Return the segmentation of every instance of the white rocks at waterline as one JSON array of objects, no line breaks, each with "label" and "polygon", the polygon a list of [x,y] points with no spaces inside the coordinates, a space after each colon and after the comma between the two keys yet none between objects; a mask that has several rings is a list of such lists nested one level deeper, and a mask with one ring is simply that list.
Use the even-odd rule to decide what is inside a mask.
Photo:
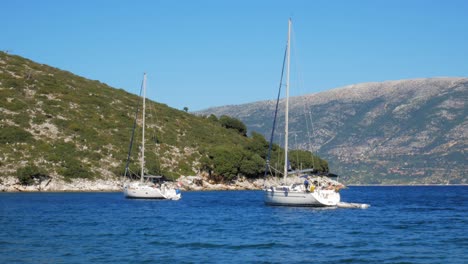
[{"label": "white rocks at waterline", "polygon": [[70,181],[65,181],[62,179],[58,179],[54,178],[42,181],[38,184],[25,186],[19,183],[17,178],[13,177],[9,177],[0,179],[0,192],[36,192],[40,191],[49,192],[65,192],[69,191],[71,192],[78,191],[76,192],[85,191],[118,191],[122,190],[122,185],[120,180],[113,180],[115,179],[107,180],[99,179],[95,180],[81,179],[77,179]]},{"label": "white rocks at waterline", "polygon": [[[33,185],[21,185],[16,177],[12,177],[0,178],[0,192],[86,192],[103,191],[114,192],[122,190],[122,179],[110,179],[106,180],[102,179],[93,180],[83,179],[76,179],[69,181],[57,178],[52,178]],[[191,190],[195,191],[212,190],[250,190],[261,189],[263,185],[263,180],[248,180],[244,178],[240,178],[232,183],[215,183],[201,176],[182,176],[177,180],[180,184],[182,192]]]},{"label": "white rocks at waterline", "polygon": [[[113,192],[122,191],[122,179],[98,179],[94,180],[84,179],[75,179],[70,181],[66,181],[60,178],[53,178],[46,180],[34,185],[25,186],[20,184],[17,178],[13,177],[0,178],[0,192],[87,192],[104,191]],[[221,190],[259,190],[264,188],[264,186],[272,186],[282,184],[288,184],[297,183],[299,178],[289,178],[285,180],[271,177],[264,179],[248,179],[244,177],[239,177],[234,181],[226,183],[218,183],[214,182],[205,176],[181,176],[177,181],[182,191],[198,191]]]}]

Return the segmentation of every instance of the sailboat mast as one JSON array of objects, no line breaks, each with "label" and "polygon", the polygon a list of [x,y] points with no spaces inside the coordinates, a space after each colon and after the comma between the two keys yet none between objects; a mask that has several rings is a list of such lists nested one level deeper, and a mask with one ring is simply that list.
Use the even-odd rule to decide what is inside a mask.
[{"label": "sailboat mast", "polygon": [[146,92],[146,73],[144,73],[143,82],[143,105],[142,124],[142,139],[141,158],[141,174],[140,181],[143,182],[144,176],[145,155],[145,112]]},{"label": "sailboat mast", "polygon": [[289,19],[288,24],[288,30],[287,51],[287,61],[286,82],[286,92],[285,113],[285,147],[284,145],[285,151],[284,173],[283,178],[286,179],[288,172],[288,131],[289,109],[289,90],[290,68],[290,46],[291,24],[291,19]]}]

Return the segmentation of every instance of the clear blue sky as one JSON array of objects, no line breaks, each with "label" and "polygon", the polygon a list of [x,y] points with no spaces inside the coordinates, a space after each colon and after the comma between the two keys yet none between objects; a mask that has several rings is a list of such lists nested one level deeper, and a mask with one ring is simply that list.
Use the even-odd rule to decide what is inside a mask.
[{"label": "clear blue sky", "polygon": [[5,0],[0,3],[1,16],[0,49],[92,79],[98,80],[116,88],[122,88],[132,93],[138,93],[143,73],[147,71],[149,95],[151,99],[178,109],[186,107],[191,111],[229,104],[239,104],[275,98],[286,39],[288,17],[293,19],[298,61],[305,88],[300,94],[317,92],[356,83],[442,76],[468,76],[468,1],[442,0],[369,0],[318,1],[308,0],[263,1],[245,0],[164,0],[133,1],[114,0],[78,1],[56,0]]}]

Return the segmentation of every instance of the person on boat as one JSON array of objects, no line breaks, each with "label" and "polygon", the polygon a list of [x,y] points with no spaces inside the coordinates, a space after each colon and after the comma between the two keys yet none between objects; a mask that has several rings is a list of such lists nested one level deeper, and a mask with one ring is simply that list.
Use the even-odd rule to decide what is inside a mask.
[{"label": "person on boat", "polygon": [[306,177],[304,183],[305,188],[306,192],[309,192],[309,184],[308,177]]}]

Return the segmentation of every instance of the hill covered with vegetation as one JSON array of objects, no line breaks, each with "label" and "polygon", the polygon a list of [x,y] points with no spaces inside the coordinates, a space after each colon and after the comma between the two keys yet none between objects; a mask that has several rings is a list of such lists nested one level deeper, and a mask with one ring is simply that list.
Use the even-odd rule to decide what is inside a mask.
[{"label": "hill covered with vegetation", "polygon": [[[122,175],[127,157],[135,114],[140,97],[120,89],[116,89],[98,81],[89,80],[59,69],[37,63],[21,57],[0,52],[0,168],[0,178],[16,176],[22,184],[32,184],[48,179],[58,178],[70,181],[77,178],[96,179],[114,179]],[[268,143],[259,133],[253,133],[248,138],[245,124],[237,119],[226,116],[218,118],[213,116],[205,117],[198,116],[147,100],[146,150],[147,173],[161,174],[169,178],[175,179],[182,175],[206,175],[220,181],[230,180],[238,176],[255,177],[263,176]],[[306,153],[300,163],[313,162],[319,170],[328,171],[328,165],[325,161]],[[133,147],[130,167],[136,177],[139,172],[138,147]],[[282,149],[276,145],[273,148],[272,162],[281,166]],[[135,142],[141,142],[141,133],[136,132]]]}]

